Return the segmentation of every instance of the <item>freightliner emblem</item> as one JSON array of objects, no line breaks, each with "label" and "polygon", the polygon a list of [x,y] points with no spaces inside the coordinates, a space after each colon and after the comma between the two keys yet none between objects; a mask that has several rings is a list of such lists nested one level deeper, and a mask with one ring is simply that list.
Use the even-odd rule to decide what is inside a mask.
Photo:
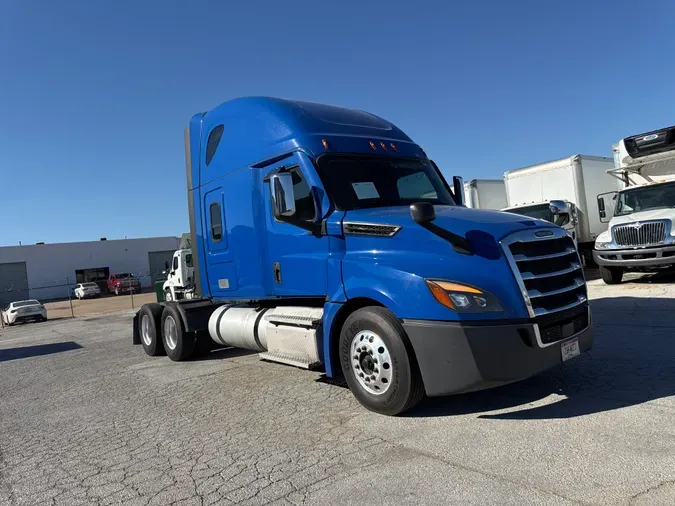
[{"label": "freightliner emblem", "polygon": [[630,225],[630,226],[636,229],[640,229],[642,227],[642,223],[638,222],[636,222]]},{"label": "freightliner emblem", "polygon": [[554,235],[552,231],[546,230],[542,230],[544,231],[539,231],[535,232],[535,236],[538,237],[545,237],[552,236]]}]

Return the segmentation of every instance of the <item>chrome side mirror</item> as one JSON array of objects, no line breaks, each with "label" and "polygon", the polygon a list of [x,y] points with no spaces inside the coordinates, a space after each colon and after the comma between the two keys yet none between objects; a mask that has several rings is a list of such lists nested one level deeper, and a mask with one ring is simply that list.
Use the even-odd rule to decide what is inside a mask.
[{"label": "chrome side mirror", "polygon": [[565,201],[559,200],[552,200],[549,204],[549,208],[551,213],[555,216],[566,215],[570,215],[570,208],[569,204]]},{"label": "chrome side mirror", "polygon": [[273,174],[270,179],[272,200],[273,208],[275,216],[279,218],[284,217],[290,217],[294,215],[296,211],[295,206],[295,201],[293,185],[293,179],[291,173],[286,172]]}]

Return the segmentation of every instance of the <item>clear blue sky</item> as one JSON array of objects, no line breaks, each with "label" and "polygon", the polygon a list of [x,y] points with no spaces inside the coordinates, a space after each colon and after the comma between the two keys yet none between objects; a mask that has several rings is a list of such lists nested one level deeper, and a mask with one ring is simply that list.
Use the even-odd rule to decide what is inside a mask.
[{"label": "clear blue sky", "polygon": [[324,102],[367,110],[393,121],[418,142],[449,176],[502,177],[503,171],[576,153],[611,156],[611,145],[622,137],[675,123],[674,75],[671,54],[675,1],[571,0],[565,2],[487,0],[482,2],[374,1],[173,1],[87,0],[55,2],[0,0],[0,244],[52,242],[179,234],[188,229],[182,134],[190,115],[241,95],[268,95]]}]

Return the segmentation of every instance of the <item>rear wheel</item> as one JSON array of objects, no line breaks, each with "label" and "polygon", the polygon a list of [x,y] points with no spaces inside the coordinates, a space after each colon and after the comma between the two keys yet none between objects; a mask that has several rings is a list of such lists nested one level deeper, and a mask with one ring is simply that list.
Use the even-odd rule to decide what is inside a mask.
[{"label": "rear wheel", "polygon": [[606,284],[617,284],[621,283],[623,276],[624,272],[622,268],[618,267],[610,267],[600,266],[599,268],[601,277]]},{"label": "rear wheel", "polygon": [[145,352],[151,356],[165,355],[165,352],[160,330],[161,328],[162,306],[155,303],[143,305],[140,310],[139,327],[139,333],[141,337],[141,342]]},{"label": "rear wheel", "polygon": [[185,331],[180,313],[174,305],[168,305],[164,307],[162,315],[162,336],[165,350],[170,359],[174,361],[180,361],[187,360],[192,357],[195,349],[195,335]]},{"label": "rear wheel", "polygon": [[340,358],[343,374],[353,394],[362,405],[371,411],[388,415],[397,415],[413,407],[422,399],[424,391],[420,373],[408,337],[398,319],[387,309],[379,307],[367,307],[358,310],[348,317],[343,326],[340,337]]}]

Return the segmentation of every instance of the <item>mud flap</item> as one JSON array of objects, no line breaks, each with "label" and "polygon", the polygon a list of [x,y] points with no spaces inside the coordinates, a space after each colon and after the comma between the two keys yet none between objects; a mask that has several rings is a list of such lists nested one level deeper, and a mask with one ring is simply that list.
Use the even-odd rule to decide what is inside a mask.
[{"label": "mud flap", "polygon": [[132,343],[133,345],[137,345],[141,344],[141,340],[140,336],[138,323],[139,313],[134,314],[133,323],[133,330]]}]

